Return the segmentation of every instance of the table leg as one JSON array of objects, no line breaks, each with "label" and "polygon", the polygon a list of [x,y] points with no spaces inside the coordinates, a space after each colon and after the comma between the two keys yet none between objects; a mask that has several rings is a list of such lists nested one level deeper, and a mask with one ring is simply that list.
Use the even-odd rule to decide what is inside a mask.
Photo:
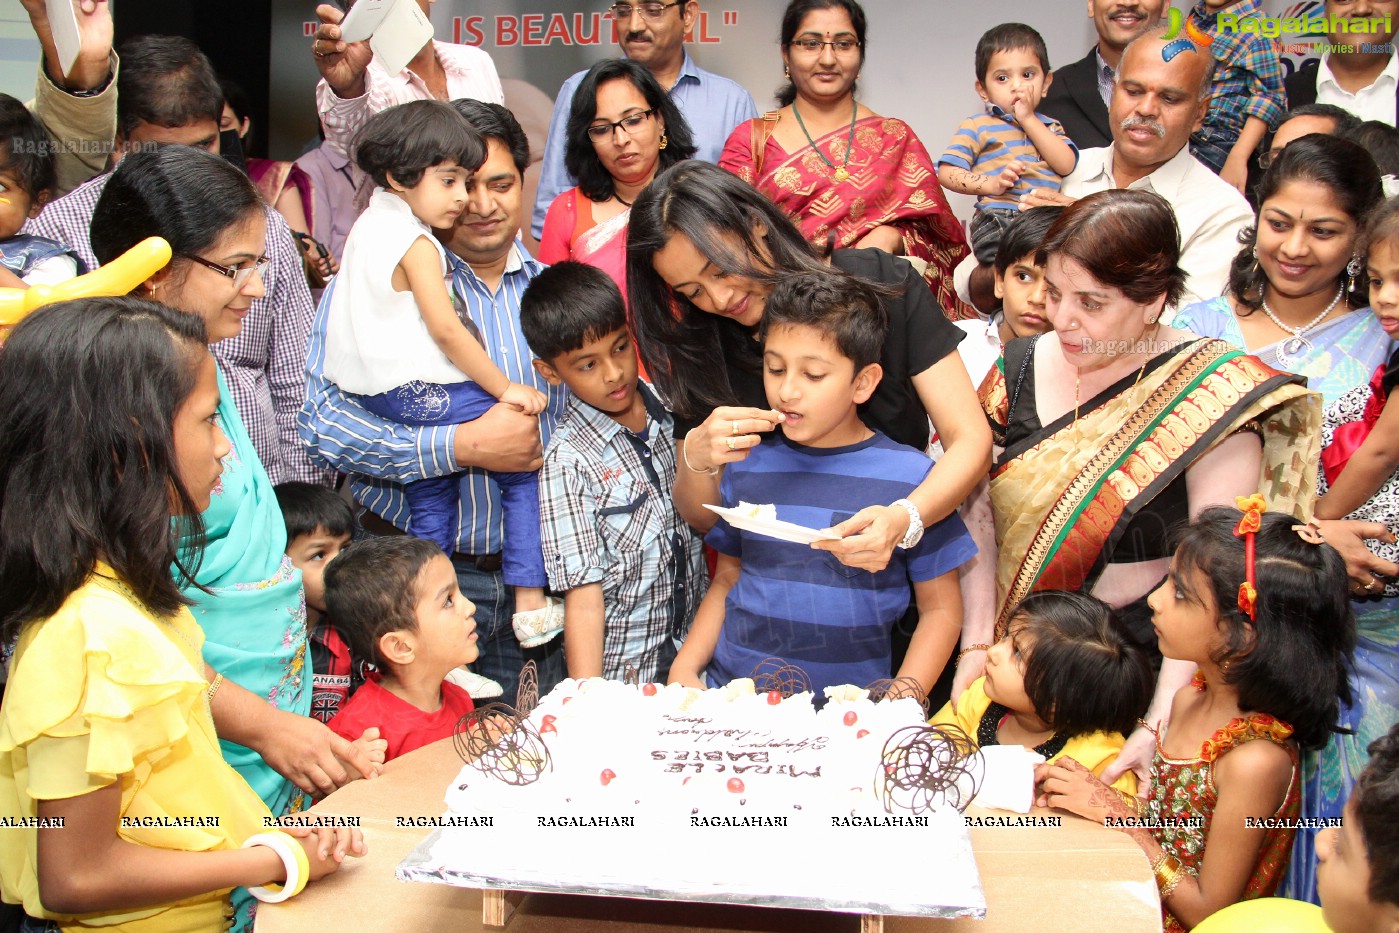
[{"label": "table leg", "polygon": [[884,933],[884,924],[882,915],[861,915],[861,933]]},{"label": "table leg", "polygon": [[493,928],[501,928],[506,926],[515,910],[524,899],[526,893],[497,889],[487,889],[482,891],[482,926]]}]

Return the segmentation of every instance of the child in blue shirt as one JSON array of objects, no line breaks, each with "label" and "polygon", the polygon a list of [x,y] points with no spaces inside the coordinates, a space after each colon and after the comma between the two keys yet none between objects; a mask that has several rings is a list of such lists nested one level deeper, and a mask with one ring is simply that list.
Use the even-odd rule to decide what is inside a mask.
[{"label": "child in blue shirt", "polygon": [[[927,693],[934,686],[959,636],[963,616],[957,571],[977,550],[956,513],[931,526],[908,550],[896,550],[886,568],[875,573],[842,565],[829,552],[736,529],[721,520],[705,539],[719,554],[715,577],[671,670],[670,680],[694,686],[717,686],[748,675],[765,659],[774,657],[805,670],[818,697],[824,687],[850,683],[862,686],[891,676],[891,633],[914,595],[920,618],[898,676],[914,678]],[[922,452],[896,443],[863,423],[856,408],[870,397],[883,375],[879,359],[888,322],[872,287],[851,276],[830,273],[792,276],[779,282],[767,300],[762,329],[764,382],[769,404],[783,414],[782,430],[727,467],[720,488],[723,507],[746,503],[775,505],[777,519],[813,528],[831,527],[872,503],[901,500],[923,480],[933,464]]]},{"label": "child in blue shirt", "polygon": [[541,539],[550,588],[564,593],[565,654],[569,676],[622,679],[630,664],[643,682],[664,681],[676,653],[675,644],[685,635],[707,583],[700,542],[676,510],[671,494],[676,462],[672,416],[638,375],[638,357],[627,326],[624,299],[616,284],[602,270],[577,262],[560,262],[535,276],[521,301],[520,326],[535,356],[535,370],[551,385],[565,384],[570,391],[569,410],[551,437],[540,474]]},{"label": "child in blue shirt", "polygon": [[1058,122],[1036,111],[1052,81],[1046,46],[1039,32],[1022,23],[1007,23],[991,28],[980,38],[975,52],[976,90],[986,109],[962,122],[941,157],[936,171],[941,184],[948,189],[977,197],[976,212],[971,224],[972,249],[979,263],[991,264],[1005,223],[1018,211],[1021,196],[1034,189],[1059,191],[1063,177],[1073,171],[1079,153]]}]

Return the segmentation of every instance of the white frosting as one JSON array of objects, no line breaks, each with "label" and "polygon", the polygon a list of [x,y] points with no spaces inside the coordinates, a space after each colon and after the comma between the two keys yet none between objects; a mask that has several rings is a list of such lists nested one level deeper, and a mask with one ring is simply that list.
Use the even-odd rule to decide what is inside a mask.
[{"label": "white frosting", "polygon": [[[728,898],[794,898],[823,903],[839,900],[888,906],[883,912],[921,912],[910,905],[940,904],[975,910],[982,902],[962,816],[945,805],[914,828],[870,829],[833,828],[840,820],[912,816],[883,804],[884,743],[898,729],[925,724],[922,707],[910,698],[872,702],[866,690],[835,688],[819,712],[809,692],[786,698],[756,692],[750,679],[711,690],[588,679],[565,681],[541,701],[528,720],[548,747],[551,766],[535,783],[516,787],[466,764],[447,791],[448,815],[490,819],[488,828],[446,828],[432,845],[430,861],[443,873],[508,880],[533,888],[629,888]],[[902,858],[851,857],[851,852],[876,851],[890,844],[909,847]],[[621,827],[576,828],[575,820],[621,820]],[[835,860],[838,885],[827,870],[813,870],[813,861]],[[769,853],[771,857],[736,857],[740,853]],[[685,852],[682,863],[664,854]]]}]

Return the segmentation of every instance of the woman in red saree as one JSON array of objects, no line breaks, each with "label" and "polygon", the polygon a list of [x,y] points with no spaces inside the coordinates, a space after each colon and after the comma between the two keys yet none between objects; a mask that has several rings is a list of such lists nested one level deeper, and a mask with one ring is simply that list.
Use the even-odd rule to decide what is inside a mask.
[{"label": "woman in red saree", "polygon": [[950,273],[969,251],[960,222],[954,217],[938,182],[933,161],[911,128],[901,120],[879,115],[855,100],[856,81],[865,56],[866,15],[856,0],[792,0],[783,16],[781,42],[785,71],[791,82],[777,94],[781,109],[739,125],[728,139],[719,164],[749,182],[785,211],[816,248],[875,247],[916,261],[945,314],[954,320],[976,316],[955,296]]}]

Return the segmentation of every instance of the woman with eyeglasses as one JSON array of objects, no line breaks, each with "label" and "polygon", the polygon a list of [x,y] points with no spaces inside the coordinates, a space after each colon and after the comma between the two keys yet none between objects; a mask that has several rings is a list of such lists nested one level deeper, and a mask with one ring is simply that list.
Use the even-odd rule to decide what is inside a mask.
[{"label": "woman with eyeglasses", "polygon": [[537,258],[548,265],[571,259],[597,267],[608,274],[626,294],[626,240],[632,202],[658,173],[696,153],[688,123],[648,69],[628,59],[602,60],[588,71],[575,93],[566,129],[565,164],[570,174],[578,180],[577,186],[557,196],[547,212]]},{"label": "woman with eyeglasses", "polygon": [[719,164],[755,186],[793,218],[809,241],[819,249],[875,247],[916,261],[945,315],[954,319],[976,316],[955,295],[951,272],[969,252],[962,229],[945,199],[931,156],[910,127],[902,121],[877,114],[856,100],[857,81],[866,56],[866,16],[856,0],[790,0],[782,19],[781,44],[786,83],[776,95],[781,109],[739,125],[729,137]]},{"label": "woman with eyeglasses", "polygon": [[[276,816],[303,809],[310,802],[299,789],[324,794],[347,781],[353,769],[368,777],[375,770],[364,754],[308,716],[311,697],[306,622],[301,576],[285,555],[286,529],[269,480],[219,370],[216,421],[232,446],[201,519],[207,541],[190,583],[175,567],[176,578],[205,636],[202,652],[212,684],[207,691],[225,760],[237,770]],[[132,294],[201,318],[210,344],[239,335],[250,304],[264,293],[266,223],[264,203],[248,178],[219,156],[189,147],[171,146],[124,157],[94,209],[91,238],[96,257],[105,265],[147,237],[162,236],[172,247],[171,263],[137,287]],[[251,896],[241,888],[232,897],[239,920],[234,929],[247,929]]]}]

